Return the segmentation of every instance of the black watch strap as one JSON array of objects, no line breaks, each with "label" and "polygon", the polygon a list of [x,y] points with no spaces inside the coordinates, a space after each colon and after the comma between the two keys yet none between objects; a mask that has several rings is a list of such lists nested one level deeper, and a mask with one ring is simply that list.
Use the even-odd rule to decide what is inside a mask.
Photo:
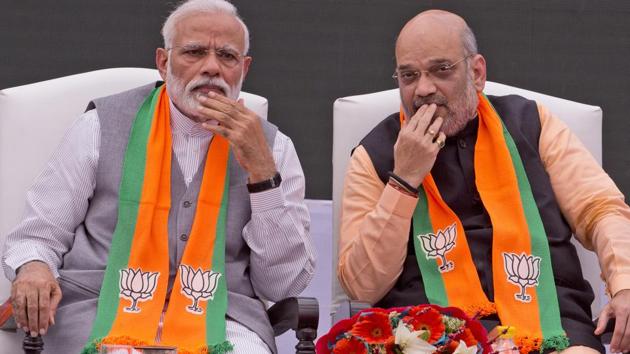
[{"label": "black watch strap", "polygon": [[275,188],[279,186],[282,181],[280,174],[278,172],[270,179],[254,183],[248,183],[247,186],[249,193],[254,193],[261,192]]}]

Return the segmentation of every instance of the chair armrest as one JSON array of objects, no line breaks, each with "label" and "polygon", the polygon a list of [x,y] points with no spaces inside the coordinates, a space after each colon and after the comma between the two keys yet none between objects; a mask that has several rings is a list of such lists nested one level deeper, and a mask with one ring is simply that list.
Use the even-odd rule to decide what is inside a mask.
[{"label": "chair armrest", "polygon": [[336,323],[344,319],[352,317],[356,314],[362,310],[367,309],[372,307],[369,303],[353,300],[346,299],[339,301],[336,309],[332,316],[333,323]]},{"label": "chair armrest", "polygon": [[282,300],[271,307],[267,311],[275,336],[277,336],[285,332],[289,329],[294,329],[298,343],[295,347],[297,354],[315,354],[315,348],[314,341],[317,336],[317,330],[319,318],[319,305],[317,299],[304,297],[293,297]]},{"label": "chair armrest", "polygon": [[350,306],[349,304],[350,310],[350,317],[354,316],[355,315],[361,311],[372,307],[369,303],[352,300],[350,300]]},{"label": "chair armrest", "polygon": [[306,297],[291,297],[282,300],[276,303],[267,310],[270,321],[274,331],[274,335],[278,336],[290,329],[294,330],[307,329],[307,328],[317,330],[319,318],[319,305],[317,299]]}]

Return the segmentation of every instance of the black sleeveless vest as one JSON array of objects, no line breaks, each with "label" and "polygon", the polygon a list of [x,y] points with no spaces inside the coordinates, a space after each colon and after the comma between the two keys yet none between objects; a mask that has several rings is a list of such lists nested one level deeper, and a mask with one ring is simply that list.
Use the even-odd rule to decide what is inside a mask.
[{"label": "black sleeveless vest", "polygon": [[[571,345],[586,345],[602,351],[600,340],[592,335],[593,328],[590,305],[595,297],[588,282],[583,278],[576,250],[570,241],[572,233],[557,204],[549,178],[540,158],[538,146],[541,128],[536,102],[512,95],[499,97],[488,96],[515,142],[524,165],[548,238],[563,327],[571,340]],[[474,156],[474,147],[477,135],[478,119],[474,118],[460,133],[447,139],[445,147],[441,150],[431,171],[443,199],[458,216],[463,224],[466,236],[483,289],[489,299],[493,301],[492,254],[492,224],[475,187]],[[394,286],[375,306],[387,308],[428,303],[414,250],[411,229],[407,255],[402,272]],[[388,182],[388,171],[392,171],[394,166],[393,150],[400,128],[399,113],[389,116],[375,127],[360,143],[366,150],[383,184]],[[498,321],[494,315],[486,325],[494,327]]]}]

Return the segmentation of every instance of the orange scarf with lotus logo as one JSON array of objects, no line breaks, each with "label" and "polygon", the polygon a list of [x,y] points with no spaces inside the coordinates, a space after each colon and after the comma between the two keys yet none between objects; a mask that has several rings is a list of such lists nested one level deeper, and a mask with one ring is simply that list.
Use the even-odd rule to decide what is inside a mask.
[{"label": "orange scarf with lotus logo", "polygon": [[[560,322],[560,315],[547,238],[520,155],[514,142],[498,114],[485,95],[479,93],[479,102],[477,110],[479,121],[478,135],[475,147],[474,164],[477,188],[493,225],[492,266],[495,302],[491,303],[483,291],[461,221],[443,200],[431,174],[426,175],[419,191],[419,200],[413,216],[413,236],[416,256],[423,280],[425,291],[430,302],[443,306],[458,306],[472,316],[482,316],[497,313],[503,325],[514,326],[516,330],[516,340],[523,354],[533,350],[550,348],[561,350],[568,346],[568,340]],[[405,119],[401,108],[401,121]]]},{"label": "orange scarf with lotus logo", "polygon": [[229,182],[228,171],[229,144],[223,137],[214,136],[209,148],[192,229],[170,294],[167,294],[169,273],[168,218],[171,202],[171,137],[169,100],[164,84],[152,91],[140,108],[133,123],[124,159],[119,195],[118,217],[97,308],[97,314],[89,341],[82,353],[96,353],[105,344],[176,346],[179,353],[224,353],[232,348],[225,338],[225,315],[227,307],[227,293],[225,277],[225,229]]}]

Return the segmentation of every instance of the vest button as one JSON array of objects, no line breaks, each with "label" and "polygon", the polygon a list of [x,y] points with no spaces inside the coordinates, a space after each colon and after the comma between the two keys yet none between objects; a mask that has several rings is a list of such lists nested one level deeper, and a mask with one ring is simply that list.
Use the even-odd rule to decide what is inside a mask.
[{"label": "vest button", "polygon": [[464,139],[460,139],[458,142],[459,146],[464,149],[467,147],[467,144],[465,140]]},{"label": "vest button", "polygon": [[181,241],[187,241],[189,237],[188,236],[187,234],[181,234],[179,237]]},{"label": "vest button", "polygon": [[189,201],[185,201],[183,202],[183,206],[184,208],[188,208],[193,204]]}]

